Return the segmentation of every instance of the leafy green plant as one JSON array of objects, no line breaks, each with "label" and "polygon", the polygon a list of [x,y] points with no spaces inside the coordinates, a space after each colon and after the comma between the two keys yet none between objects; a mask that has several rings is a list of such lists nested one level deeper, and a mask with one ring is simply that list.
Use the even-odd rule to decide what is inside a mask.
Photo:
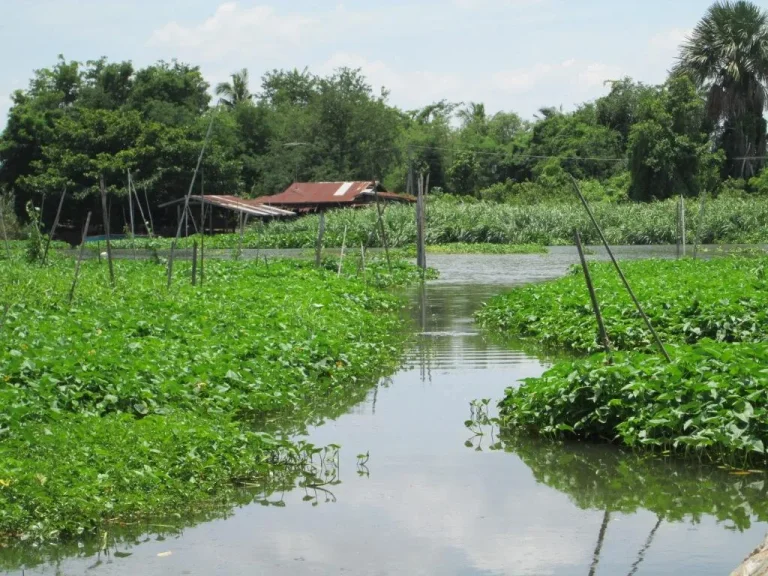
[{"label": "leafy green plant", "polygon": [[[647,314],[664,341],[668,343],[693,343],[705,337],[724,342],[761,341],[768,327],[768,287],[764,272],[768,260],[764,256],[755,258],[718,258],[707,261],[681,260],[661,260],[629,261],[622,264],[624,271]],[[581,352],[593,352],[600,349],[595,321],[581,269],[575,267],[573,273],[552,282],[522,287],[493,299],[477,313],[477,319],[485,327],[500,331],[507,335],[535,340],[543,346]],[[626,350],[653,350],[653,338],[609,263],[592,263],[590,267],[595,288],[602,310],[609,338],[615,348]]]},{"label": "leafy green plant", "polygon": [[[0,540],[70,538],[118,522],[161,515],[183,508],[191,513],[217,503],[223,507],[240,484],[264,486],[270,477],[315,474],[319,449],[279,439],[327,417],[338,416],[366,394],[368,387],[397,366],[405,336],[400,327],[398,298],[362,281],[352,273],[340,276],[302,261],[272,260],[268,266],[258,262],[209,260],[204,287],[189,284],[190,262],[177,262],[175,284],[167,291],[165,270],[149,262],[122,260],[116,262],[116,287],[110,290],[104,267],[94,260],[83,262],[76,299],[70,306],[66,298],[73,275],[71,259],[55,258],[44,269],[17,258],[0,262],[0,314],[0,401],[4,408],[0,417]],[[400,274],[391,283],[412,277]]]}]

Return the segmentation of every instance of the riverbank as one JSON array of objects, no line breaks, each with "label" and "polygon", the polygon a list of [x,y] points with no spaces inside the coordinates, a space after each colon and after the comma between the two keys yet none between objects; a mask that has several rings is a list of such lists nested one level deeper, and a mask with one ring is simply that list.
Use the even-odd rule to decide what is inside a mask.
[{"label": "riverbank", "polygon": [[167,291],[165,267],[146,261],[116,261],[116,287],[110,288],[106,262],[85,261],[72,305],[66,303],[73,272],[72,260],[53,258],[47,266],[0,259],[0,302],[6,303],[0,326],[0,400],[5,408],[0,420],[0,535],[5,541],[17,539],[49,540],[84,535],[106,526],[226,504],[238,486],[249,485],[265,493],[303,477],[312,482],[318,452],[332,461],[334,455],[308,444],[293,442],[262,432],[280,418],[279,432],[285,433],[287,423],[316,422],[319,411],[331,418],[365,395],[367,389],[398,365],[405,335],[400,328],[399,300],[351,275],[317,269],[298,261],[246,262],[206,261],[204,287],[189,285],[190,263],[177,262],[174,286]]}]

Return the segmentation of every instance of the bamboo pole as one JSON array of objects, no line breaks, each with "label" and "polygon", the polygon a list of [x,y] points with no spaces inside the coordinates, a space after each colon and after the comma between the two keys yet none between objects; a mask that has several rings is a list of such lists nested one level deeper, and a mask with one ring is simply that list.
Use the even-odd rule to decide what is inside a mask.
[{"label": "bamboo pole", "polygon": [[703,220],[706,201],[706,191],[702,191],[701,195],[701,199],[699,211],[697,218],[693,257],[695,261],[697,259],[698,251],[699,244],[701,240],[701,228],[703,225]]},{"label": "bamboo pole", "polygon": [[384,247],[389,273],[392,274],[392,269],[387,238],[383,220],[382,209],[380,203],[378,191],[378,186],[374,180],[374,190],[376,206],[378,215],[378,219],[381,236]]},{"label": "bamboo pole", "polygon": [[192,264],[192,285],[196,287],[197,275],[197,241],[193,241]]},{"label": "bamboo pole", "polygon": [[686,232],[685,209],[685,203],[684,198],[681,194],[680,199],[680,209],[681,231],[682,255],[685,259],[686,255]]},{"label": "bamboo pole", "polygon": [[150,238],[152,235],[152,230],[150,229],[150,225],[147,219],[142,206],[132,178],[131,179],[131,191],[128,192],[133,194],[140,213],[142,219],[142,223],[147,231]]},{"label": "bamboo pole", "polygon": [[347,226],[345,226],[343,233],[343,238],[340,256],[338,268],[338,276],[341,276],[344,256],[345,252],[345,248],[347,231]]},{"label": "bamboo pole", "polygon": [[89,210],[83,231],[80,249],[77,262],[76,263],[73,281],[68,297],[68,301],[71,305],[79,275],[79,273],[85,249],[86,240],[92,213]]},{"label": "bamboo pole", "polygon": [[2,232],[6,253],[8,259],[11,259],[11,254],[9,242],[7,236],[4,217],[3,208],[2,203],[0,203],[0,231]]},{"label": "bamboo pole", "polygon": [[[194,188],[195,181],[208,143],[209,142],[215,116],[213,112],[197,162],[189,188],[184,201],[184,206],[185,214],[188,209],[190,197]],[[175,237],[171,245],[168,263],[168,289],[171,285],[173,261],[173,257],[176,245],[181,234],[182,224],[181,220],[179,220]]]},{"label": "bamboo pole", "polygon": [[364,283],[367,283],[366,276],[365,252],[365,247],[363,243],[361,241],[361,265],[363,276]]},{"label": "bamboo pole", "polygon": [[149,218],[151,230],[150,235],[151,237],[154,233],[155,229],[151,208],[148,198],[147,188],[145,184],[144,189],[145,200],[147,207],[147,211]]},{"label": "bamboo pole", "polygon": [[645,313],[641,305],[637,299],[621,269],[589,205],[581,192],[575,179],[571,176],[572,184],[586,211],[590,219],[595,227],[624,286],[633,301],[635,306],[655,340],[662,353],[669,363],[671,359],[658,334],[653,327],[651,322]]},{"label": "bamboo pole", "polygon": [[204,165],[201,169],[200,194],[201,212],[201,229],[200,256],[200,285],[203,286],[204,282],[204,248],[205,226],[205,206],[204,197],[205,199],[204,190]]},{"label": "bamboo pole", "polygon": [[318,268],[321,266],[322,244],[324,234],[325,230],[325,216],[324,212],[320,212],[319,221],[318,234],[316,242],[316,246],[315,263]]},{"label": "bamboo pole", "polygon": [[114,270],[112,256],[110,238],[109,215],[107,207],[107,194],[103,172],[100,175],[100,188],[104,228],[105,234],[105,240],[106,244],[110,278],[111,285],[114,286],[115,282]]},{"label": "bamboo pole", "polygon": [[574,234],[574,238],[580,260],[593,309],[597,322],[600,340],[604,349],[609,354],[611,350],[610,345],[600,308],[592,281],[588,265],[585,256],[579,232],[577,230]]},{"label": "bamboo pole", "polygon": [[136,260],[135,230],[133,199],[131,193],[131,182],[130,171],[126,169],[127,179],[127,184],[129,204],[129,218],[130,222],[131,244],[132,250],[133,260]]},{"label": "bamboo pole", "polygon": [[680,260],[681,254],[681,245],[680,240],[681,236],[680,215],[680,205],[679,201],[675,204],[676,222],[676,258]]},{"label": "bamboo pole", "polygon": [[421,202],[423,187],[423,174],[420,174],[417,180],[417,198],[415,210],[416,226],[416,251],[417,265],[420,269],[422,265],[422,231],[421,226],[422,222],[421,217],[421,211],[422,207]]},{"label": "bamboo pole", "polygon": [[62,192],[57,210],[52,227],[47,239],[45,247],[41,264],[43,266],[46,262],[48,253],[51,242],[59,223],[61,213],[66,194],[67,189],[66,186]]},{"label": "bamboo pole", "polygon": [[427,264],[426,239],[427,229],[426,225],[427,209],[427,198],[429,187],[430,174],[427,172],[425,183],[422,191],[421,208],[421,223],[422,245],[422,267],[426,272]]}]

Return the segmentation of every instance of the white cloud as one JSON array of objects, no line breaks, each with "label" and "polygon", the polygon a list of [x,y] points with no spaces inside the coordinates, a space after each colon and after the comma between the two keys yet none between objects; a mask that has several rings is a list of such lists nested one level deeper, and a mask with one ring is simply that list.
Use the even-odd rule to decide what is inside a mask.
[{"label": "white cloud", "polygon": [[534,4],[539,4],[543,2],[543,0],[453,0],[454,5],[460,8],[468,10],[473,10],[511,7],[526,6]]},{"label": "white cloud", "polygon": [[219,6],[213,15],[196,25],[184,26],[175,21],[168,23],[153,32],[148,44],[152,48],[169,49],[200,61],[211,62],[231,57],[241,58],[243,54],[252,54],[257,58],[270,58],[289,48],[296,47],[306,38],[305,34],[312,28],[314,22],[307,16],[289,13],[285,14],[278,13],[273,7],[265,5],[241,7],[236,2],[227,2]]},{"label": "white cloud", "polygon": [[345,52],[336,52],[315,71],[320,74],[329,74],[334,70],[341,67],[360,68],[377,94],[382,86],[390,91],[393,100],[405,107],[418,107],[443,98],[453,98],[464,91],[462,79],[458,75],[452,74],[442,74],[426,71],[409,71],[397,70],[381,60],[369,60],[359,55]]},{"label": "white cloud", "polygon": [[507,94],[521,94],[545,87],[550,87],[554,90],[591,94],[596,88],[602,88],[606,80],[615,79],[621,77],[622,71],[620,67],[599,62],[588,62],[569,59],[558,64],[538,63],[528,67],[496,72],[492,78],[493,87]]}]

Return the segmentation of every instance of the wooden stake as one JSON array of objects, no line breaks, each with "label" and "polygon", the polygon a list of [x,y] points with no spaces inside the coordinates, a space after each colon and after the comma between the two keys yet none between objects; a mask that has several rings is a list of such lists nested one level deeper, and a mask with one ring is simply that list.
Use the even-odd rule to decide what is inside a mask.
[{"label": "wooden stake", "polygon": [[133,259],[136,260],[135,230],[133,199],[131,192],[131,181],[130,172],[131,171],[127,170],[127,184],[129,204],[129,216],[131,239],[131,244],[133,256]]},{"label": "wooden stake", "polygon": [[92,213],[89,210],[83,231],[80,249],[77,262],[76,263],[75,271],[72,285],[69,294],[68,301],[71,305],[73,299],[75,290],[79,275],[79,273],[85,249],[86,240]]},{"label": "wooden stake", "polygon": [[680,209],[681,231],[682,255],[684,258],[686,255],[686,233],[685,210],[685,203],[684,198],[681,194],[680,199]]},{"label": "wooden stake", "polygon": [[316,250],[315,259],[316,267],[321,267],[322,246],[323,238],[325,230],[325,217],[324,212],[321,212],[319,218],[319,223],[318,234],[316,242]]},{"label": "wooden stake", "polygon": [[144,227],[147,231],[149,237],[152,238],[152,230],[150,229],[150,225],[146,218],[145,214],[132,179],[131,178],[130,189],[129,194],[133,194],[140,213],[142,219],[142,223]]},{"label": "wooden stake", "polygon": [[365,254],[365,248],[362,242],[361,245],[361,264],[364,282],[367,283],[366,276]]},{"label": "wooden stake", "polygon": [[267,256],[265,253],[264,258],[264,262],[266,269],[267,273],[269,270],[269,265]]},{"label": "wooden stake", "polygon": [[347,231],[347,227],[345,225],[343,233],[343,238],[340,256],[338,268],[338,276],[341,276],[344,256],[345,252],[345,247]]},{"label": "wooden stake", "polygon": [[103,222],[105,233],[105,237],[110,278],[111,285],[114,287],[115,283],[114,268],[112,258],[110,238],[109,215],[107,208],[107,194],[103,172],[100,176],[100,188],[103,218]]},{"label": "wooden stake", "polygon": [[584,275],[598,327],[599,334],[604,350],[609,353],[611,349],[600,308],[592,282],[590,273],[583,249],[579,232],[575,231],[574,237]]},{"label": "wooden stake", "polygon": [[0,202],[0,231],[2,232],[6,253],[9,260],[11,258],[11,254],[9,242],[7,236],[4,217],[2,204]]},{"label": "wooden stake", "polygon": [[52,239],[58,225],[67,189],[65,187],[62,193],[53,224],[46,243],[41,264],[43,266],[46,262],[49,249]]},{"label": "wooden stake", "polygon": [[671,358],[667,352],[665,347],[658,334],[653,327],[650,321],[636,297],[629,284],[612,252],[608,243],[589,205],[579,189],[578,184],[573,176],[571,176],[572,184],[586,211],[590,219],[595,227],[624,286],[649,330],[652,334],[660,350],[669,363],[671,363]]},{"label": "wooden stake", "polygon": [[380,205],[378,190],[378,187],[374,179],[374,188],[375,200],[377,209],[379,225],[383,246],[384,245],[385,252],[389,273],[392,274],[392,269],[387,238],[383,220],[382,209]]},{"label": "wooden stake", "polygon": [[192,265],[192,285],[195,286],[197,277],[197,241],[193,242]]},{"label": "wooden stake", "polygon": [[204,165],[201,169],[200,195],[201,211],[201,223],[200,232],[201,236],[200,249],[200,285],[203,286],[204,282],[204,247],[205,225],[204,179]]},{"label": "wooden stake", "polygon": [[701,240],[701,229],[703,225],[704,221],[703,222],[706,199],[706,191],[702,191],[701,195],[701,199],[699,211],[697,218],[695,237],[693,257],[695,261],[697,259],[698,247]]},{"label": "wooden stake", "polygon": [[426,239],[427,229],[426,225],[427,207],[427,198],[429,187],[430,174],[427,172],[425,184],[422,191],[421,206],[421,219],[422,251],[422,268],[426,271],[427,266],[426,245]]}]

